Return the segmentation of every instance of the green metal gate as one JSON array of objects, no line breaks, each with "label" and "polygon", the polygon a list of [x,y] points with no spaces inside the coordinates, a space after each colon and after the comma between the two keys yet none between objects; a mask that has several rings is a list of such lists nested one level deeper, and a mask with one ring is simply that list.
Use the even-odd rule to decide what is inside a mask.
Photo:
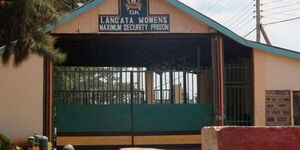
[{"label": "green metal gate", "polygon": [[253,87],[252,83],[253,79],[253,74],[252,67],[251,65],[235,64],[228,64],[223,68],[225,69],[224,76],[224,95],[225,117],[225,125],[240,125],[244,126],[253,125]]},{"label": "green metal gate", "polygon": [[[54,95],[56,115],[56,124],[58,135],[132,135],[136,134],[169,133],[191,132],[200,133],[201,127],[212,125],[212,105],[209,103],[200,103],[197,94],[197,76],[203,72],[208,72],[210,69],[204,69],[200,71],[195,70],[175,71],[150,71],[143,68],[131,68],[89,67],[55,67],[54,72]],[[149,105],[147,101],[146,73],[152,73],[153,102]],[[175,105],[174,98],[174,87],[175,85],[180,87],[183,97]]]}]

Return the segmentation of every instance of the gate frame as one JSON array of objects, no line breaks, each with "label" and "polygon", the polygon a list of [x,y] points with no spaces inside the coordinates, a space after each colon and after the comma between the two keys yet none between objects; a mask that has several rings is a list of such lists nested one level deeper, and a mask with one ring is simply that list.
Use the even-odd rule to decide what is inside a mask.
[{"label": "gate frame", "polygon": [[[223,47],[223,39],[221,35],[215,34],[209,34],[212,35],[211,45],[212,59],[213,67],[212,65],[212,70],[215,70],[213,74],[218,80],[214,84],[216,88],[214,90],[214,111],[214,115],[215,125],[224,125],[224,120],[222,119],[224,114],[224,92],[223,85],[224,87],[223,72],[224,67],[223,52],[224,48]],[[51,141],[55,143],[55,139],[54,139],[56,128],[55,130],[53,125],[54,123],[53,117],[54,115],[53,96],[52,91],[53,93],[53,73],[54,65],[45,59],[45,68],[44,66],[45,72],[45,93],[44,114],[45,118],[44,121],[44,134],[48,136]],[[180,34],[183,35],[202,35],[200,34]],[[222,117],[219,118],[215,117],[218,115]],[[155,34],[158,35],[163,36],[163,34]],[[152,34],[144,34],[148,36]],[[172,34],[175,35],[177,34]],[[208,34],[203,34],[206,35]]]}]

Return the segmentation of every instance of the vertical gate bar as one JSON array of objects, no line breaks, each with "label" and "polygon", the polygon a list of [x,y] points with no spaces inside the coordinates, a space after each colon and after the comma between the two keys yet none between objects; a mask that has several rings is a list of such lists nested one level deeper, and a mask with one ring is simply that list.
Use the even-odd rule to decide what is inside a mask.
[{"label": "vertical gate bar", "polygon": [[[71,85],[72,81],[72,77],[71,68],[70,69],[69,67],[67,76],[68,82],[68,91],[71,91],[72,90],[72,86],[71,88],[72,84]],[[72,104],[72,96],[70,92],[68,92],[68,98],[69,96],[68,104]]]},{"label": "vertical gate bar", "polygon": [[238,123],[236,124],[240,125],[241,115],[240,99],[240,88],[239,85],[236,89],[237,91],[236,95],[237,93],[237,101],[238,115],[237,121]]},{"label": "vertical gate bar", "polygon": [[186,89],[187,91],[186,77],[186,73],[184,70],[183,75],[183,90],[184,94],[183,92],[184,100],[184,104],[187,104],[187,93]]},{"label": "vertical gate bar", "polygon": [[92,86],[93,84],[92,88],[93,86],[92,93],[92,103],[95,104],[96,104],[95,93],[95,69],[93,66],[92,70],[92,74],[93,78],[92,76],[93,81]]},{"label": "vertical gate bar", "polygon": [[96,69],[97,75],[97,84],[98,82],[97,87],[97,102],[100,106],[101,105],[100,98],[100,93],[101,95],[100,90],[100,85],[101,87],[100,82],[100,75],[99,68]]},{"label": "vertical gate bar", "polygon": [[71,92],[73,89],[73,75],[72,68],[70,68],[69,73],[69,84],[70,90],[69,88],[70,93],[69,91],[70,96],[69,94],[70,104],[74,104],[74,100],[73,93]]},{"label": "vertical gate bar", "polygon": [[75,83],[76,87],[75,91],[76,99],[76,104],[79,104],[79,100],[80,102],[79,97],[79,91],[78,93],[79,89],[79,82],[80,82],[79,78],[78,67],[76,67],[75,72]]},{"label": "vertical gate bar", "polygon": [[141,99],[140,98],[140,92],[139,92],[141,88],[140,87],[141,85],[140,78],[141,80],[140,75],[140,68],[137,68],[136,72],[137,82],[136,98],[137,104],[140,104]]},{"label": "vertical gate bar", "polygon": [[123,81],[123,70],[121,66],[120,71],[120,76],[119,83],[120,81],[119,86],[120,94],[119,98],[120,104],[123,104],[123,100],[122,99],[123,95],[122,91],[123,91],[122,85]]},{"label": "vertical gate bar", "polygon": [[231,108],[232,106],[232,115],[231,124],[234,124],[235,116],[236,112],[235,114],[236,110],[234,109],[236,109],[234,95],[234,88],[232,87],[230,87],[230,93],[231,91],[230,96],[230,97],[232,104]]},{"label": "vertical gate bar", "polygon": [[[238,88],[238,100],[239,114],[239,119],[238,117],[239,121],[239,125],[241,125],[242,121],[242,114],[243,110],[242,105],[242,100],[241,89],[242,89],[241,85],[239,85]],[[237,83],[238,82],[240,83],[241,81],[240,66],[241,65],[237,65],[236,69],[238,78],[238,79]]]},{"label": "vertical gate bar", "polygon": [[[70,68],[67,73],[67,88],[68,86],[67,91],[70,91],[71,90],[70,83],[71,82],[70,75]],[[70,99],[67,99],[67,103],[70,104],[72,103],[71,98],[70,92],[67,92],[67,97]]]},{"label": "vertical gate bar", "polygon": [[78,104],[81,104],[81,98],[82,100],[81,95],[81,69],[79,66],[78,71],[78,79],[79,77],[78,85],[79,83],[78,87],[78,91],[79,91],[78,95],[79,101],[78,99]]},{"label": "vertical gate bar", "polygon": [[133,82],[134,82],[133,79],[133,73],[131,70],[130,75],[130,86],[131,100],[131,129],[132,135],[131,133],[132,137],[131,135],[132,141],[132,147],[134,144],[134,135],[133,137],[134,133],[134,114],[133,110],[134,112],[133,95],[134,88],[133,85],[134,87]]},{"label": "vertical gate bar", "polygon": [[163,78],[162,80],[163,76],[162,72],[160,72],[160,103],[163,104],[163,84],[162,86],[163,82]]},{"label": "vertical gate bar", "polygon": [[227,78],[226,79],[227,75],[227,68],[224,64],[224,75],[223,73],[224,77],[224,86],[223,84],[224,88],[224,112],[225,116],[224,125],[227,125],[227,118],[229,114],[228,111],[228,107],[229,107],[228,103],[227,94],[227,90],[226,86]]},{"label": "vertical gate bar", "polygon": [[93,69],[95,70],[93,70],[94,74],[93,72],[94,82],[93,80],[94,87],[94,91],[93,89],[94,95],[94,99],[93,97],[94,101],[94,104],[99,105],[98,100],[98,85],[97,81],[98,83],[97,77],[98,79],[97,74],[97,68],[94,67]]},{"label": "vertical gate bar", "polygon": [[103,81],[99,79],[101,79],[102,72],[102,68],[98,68],[98,78],[99,86],[98,84],[99,94],[99,103],[102,105],[104,105],[103,98],[103,91],[102,93],[103,90],[102,89]]},{"label": "vertical gate bar", "polygon": [[111,83],[112,79],[111,75],[112,73],[111,69],[113,68],[110,67],[106,67],[108,68],[107,71],[107,77],[108,75],[107,84],[107,92],[109,99],[108,97],[109,103],[109,104],[113,104],[112,94],[111,90],[112,92],[112,84]]},{"label": "vertical gate bar", "polygon": [[[146,91],[145,93],[146,89],[146,70],[143,70],[143,92],[144,90],[143,97],[144,103],[142,104],[146,104],[147,103],[146,96]],[[153,81],[152,80],[152,82],[153,82]]]},{"label": "vertical gate bar", "polygon": [[127,69],[129,68],[125,68],[125,92],[126,100],[126,104],[130,104],[128,102],[128,93],[129,95],[128,90],[128,85],[127,87],[128,81],[128,73]]},{"label": "vertical gate bar", "polygon": [[[175,78],[176,82],[177,80],[177,85],[179,85],[179,92],[178,90],[179,95],[178,93],[179,97],[178,102],[179,104],[183,102],[180,101],[183,99],[181,93],[182,95],[181,90],[181,80],[180,82],[181,78],[180,80],[180,75],[178,71],[177,71],[175,75],[176,80]],[[177,73],[177,78],[176,76]]]},{"label": "vertical gate bar", "polygon": [[243,93],[244,95],[243,89],[244,91],[244,87],[242,87],[240,88],[241,94],[241,109],[242,107],[241,114],[241,119],[242,125],[244,125],[245,119],[245,112],[244,101],[244,97]]},{"label": "vertical gate bar", "polygon": [[[64,86],[66,92],[68,89],[68,79],[67,81],[68,77],[67,70],[64,72],[65,84],[65,88]],[[68,94],[69,93],[63,92],[65,93],[64,100],[65,104],[68,104],[68,100],[67,102],[66,97],[68,97],[67,93]]]},{"label": "vertical gate bar", "polygon": [[[62,78],[64,82],[62,88],[63,91],[65,91],[66,91],[67,80],[65,79],[67,79],[65,73],[64,69],[63,71],[62,69]],[[62,103],[65,104],[66,104],[65,99],[65,93],[63,92],[62,94]]]},{"label": "vertical gate bar", "polygon": [[86,88],[87,84],[86,86],[87,82],[86,79],[87,81],[86,74],[86,67],[84,67],[84,90],[83,94],[84,94],[83,104],[86,104],[87,94],[86,90],[87,90]]},{"label": "vertical gate bar", "polygon": [[225,95],[224,99],[225,97],[225,101],[226,103],[225,108],[227,109],[226,111],[227,113],[225,117],[225,125],[231,125],[229,124],[230,122],[229,118],[231,118],[231,110],[232,112],[231,107],[230,93],[230,89],[227,87],[228,83],[228,66],[225,66],[224,71],[225,69],[224,85]]},{"label": "vertical gate bar", "polygon": [[[141,84],[142,83],[141,87],[142,87],[141,91],[145,91],[144,84],[144,73],[145,73],[142,69],[141,76],[141,82],[142,80]],[[142,93],[142,104],[146,103],[145,102],[144,96],[145,98],[144,93]]]},{"label": "vertical gate bar", "polygon": [[111,73],[111,67],[108,67],[107,74],[108,74],[107,87],[107,91],[109,103],[111,106],[113,103],[112,94],[111,90],[112,92],[111,88],[112,88],[111,82],[112,78],[111,80],[111,75],[112,71]]},{"label": "vertical gate bar", "polygon": [[163,72],[163,83],[164,81],[163,88],[163,96],[164,98],[162,99],[166,100],[164,102],[165,104],[169,103],[168,94],[167,81],[166,74],[167,76],[166,72]]},{"label": "vertical gate bar", "polygon": [[99,70],[99,71],[102,77],[102,82],[100,82],[101,86],[100,90],[101,92],[101,102],[104,106],[105,104],[105,94],[104,96],[105,89],[104,87],[105,83],[105,78],[104,74],[105,72],[105,68],[104,67]]},{"label": "vertical gate bar", "polygon": [[87,68],[86,77],[86,79],[87,83],[85,88],[87,89],[85,90],[86,96],[86,100],[85,98],[86,104],[89,104],[88,99],[89,101],[89,91],[90,79],[89,81],[90,77],[89,72],[90,74],[89,69],[90,68]]},{"label": "vertical gate bar", "polygon": [[107,90],[108,92],[107,85],[107,80],[108,82],[107,78],[108,80],[107,72],[107,68],[103,68],[103,73],[105,76],[104,77],[105,79],[103,85],[103,96],[104,104],[107,105],[108,103],[108,96],[107,93],[108,95]]},{"label": "vertical gate bar", "polygon": [[155,95],[155,104],[159,104],[159,93],[158,89],[159,83],[158,75],[159,74],[155,73],[155,84],[157,84],[153,87],[155,87],[154,91]]},{"label": "vertical gate bar", "polygon": [[189,104],[189,75],[186,70],[185,72],[184,70],[185,74],[184,78],[185,82],[184,80],[186,87],[185,85],[186,89],[185,88],[186,95],[186,104]]},{"label": "vertical gate bar", "polygon": [[114,92],[114,82],[113,84],[114,80],[114,68],[110,67],[110,76],[111,80],[110,78],[111,82],[111,87],[110,85],[111,89],[110,87],[111,93],[110,91],[111,95],[111,98],[112,104],[115,104],[114,94],[113,90]]},{"label": "vertical gate bar", "polygon": [[212,74],[213,80],[212,78],[213,85],[212,83],[213,88],[212,86],[213,97],[214,117],[214,121],[215,125],[219,125],[218,123],[219,121],[217,117],[219,113],[218,95],[217,92],[218,94],[217,79],[217,69],[216,65],[217,67],[216,60],[217,62],[216,51],[216,38],[215,36],[211,38],[211,57],[212,63],[211,61],[212,65],[212,72],[213,76]]},{"label": "vertical gate bar", "polygon": [[197,103],[196,100],[195,96],[194,93],[195,95],[194,90],[194,72],[192,75],[192,83],[191,81],[192,85],[192,100],[195,105]]},{"label": "vertical gate bar", "polygon": [[90,105],[90,96],[91,98],[90,92],[91,94],[90,89],[91,89],[90,86],[91,82],[90,84],[91,80],[91,76],[90,73],[91,75],[90,68],[88,68],[87,75],[87,79],[88,83],[86,89],[87,87],[87,93],[86,91],[87,95],[87,100],[86,100],[88,105],[89,103]]},{"label": "vertical gate bar", "polygon": [[76,93],[77,89],[77,82],[76,78],[77,80],[76,75],[76,69],[77,68],[73,67],[73,90],[72,94],[73,92],[74,102],[76,104],[78,104],[77,99],[77,91]]},{"label": "vertical gate bar", "polygon": [[173,73],[171,70],[169,73],[170,78],[169,76],[170,80],[170,83],[169,81],[170,85],[170,96],[169,94],[170,99],[170,103],[173,104],[174,104],[174,90],[173,77]]},{"label": "vertical gate bar", "polygon": [[201,72],[201,48],[199,47],[197,47],[197,53],[196,51],[197,55],[197,68],[196,72],[197,76],[197,81],[196,79],[197,83],[196,82],[197,90],[197,97],[196,101],[199,103],[202,101],[200,97],[201,91],[200,83],[201,81],[200,82],[201,76],[200,78]]}]

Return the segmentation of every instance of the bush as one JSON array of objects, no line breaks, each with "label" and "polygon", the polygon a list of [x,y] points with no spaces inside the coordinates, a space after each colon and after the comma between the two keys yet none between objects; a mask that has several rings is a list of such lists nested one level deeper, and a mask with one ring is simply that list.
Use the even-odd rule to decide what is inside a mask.
[{"label": "bush", "polygon": [[12,144],[9,138],[4,135],[0,133],[0,150],[24,150],[20,147],[16,146],[12,145]]},{"label": "bush", "polygon": [[0,133],[0,150],[12,150],[12,145],[10,139],[5,136],[4,135]]}]

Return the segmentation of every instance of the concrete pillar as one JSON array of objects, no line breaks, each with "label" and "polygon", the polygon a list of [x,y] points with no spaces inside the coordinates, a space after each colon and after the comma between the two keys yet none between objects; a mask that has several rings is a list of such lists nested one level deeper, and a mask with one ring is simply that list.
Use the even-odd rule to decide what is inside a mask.
[{"label": "concrete pillar", "polygon": [[174,85],[174,104],[180,104],[181,102],[182,101],[184,100],[181,98],[183,98],[181,90],[181,85]]},{"label": "concrete pillar", "polygon": [[266,103],[265,98],[266,100],[265,94],[266,90],[265,89],[266,85],[265,76],[266,76],[265,69],[265,52],[254,49],[253,52],[254,73],[254,125],[257,126],[265,126],[265,122],[266,122],[265,118],[266,114],[265,115],[266,109]]},{"label": "concrete pillar", "polygon": [[153,86],[153,72],[146,72],[146,96],[147,104],[153,104],[154,99],[154,95],[153,91],[154,93]]}]

